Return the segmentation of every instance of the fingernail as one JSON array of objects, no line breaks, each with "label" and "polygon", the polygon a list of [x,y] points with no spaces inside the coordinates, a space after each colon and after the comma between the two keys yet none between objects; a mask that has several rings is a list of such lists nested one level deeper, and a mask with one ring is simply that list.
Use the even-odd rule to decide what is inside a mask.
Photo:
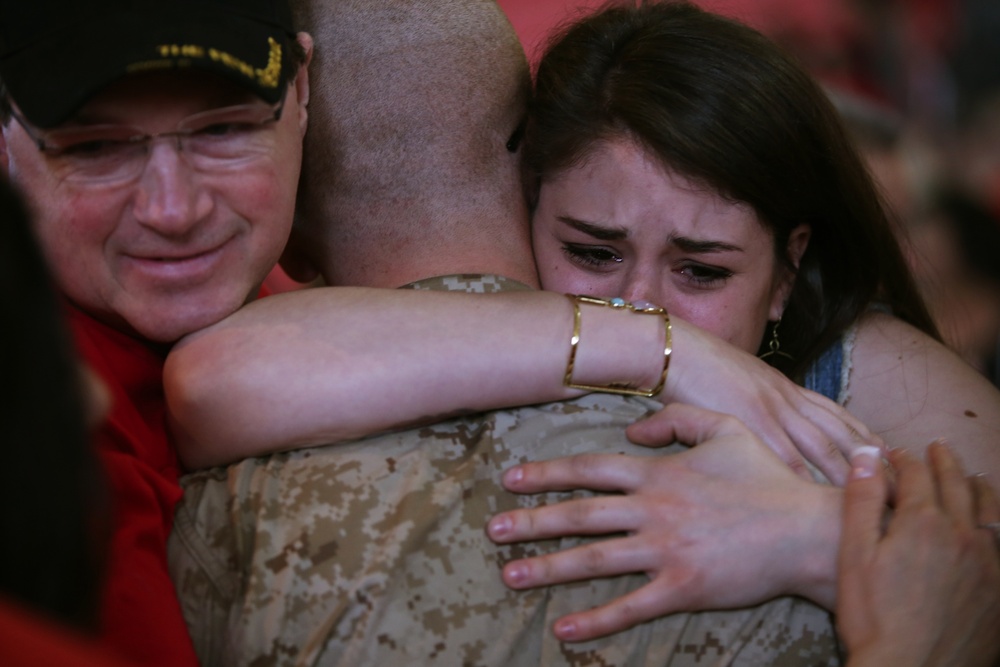
[{"label": "fingernail", "polygon": [[883,453],[882,450],[876,447],[868,445],[858,447],[851,452],[851,460],[860,455],[866,455],[869,457],[877,459],[881,459]]},{"label": "fingernail", "polygon": [[521,481],[524,476],[523,468],[520,466],[516,466],[508,470],[504,475],[504,484],[515,484]]},{"label": "fingernail", "polygon": [[556,635],[561,639],[572,639],[576,636],[578,628],[576,624],[571,621],[566,621],[560,620],[555,623],[553,630]]},{"label": "fingernail", "polygon": [[882,451],[876,447],[868,446],[860,446],[851,453],[850,458],[852,465],[851,478],[856,479],[862,479],[872,477],[875,473],[882,457]]},{"label": "fingernail", "polygon": [[519,585],[527,578],[527,568],[522,565],[508,565],[505,574],[505,578],[509,585]]},{"label": "fingernail", "polygon": [[936,437],[931,443],[931,445],[939,447],[946,449],[950,449],[950,444],[948,440],[944,437]]},{"label": "fingernail", "polygon": [[490,520],[488,527],[489,534],[494,537],[502,537],[508,534],[512,527],[512,522],[510,518],[504,515],[499,515]]}]

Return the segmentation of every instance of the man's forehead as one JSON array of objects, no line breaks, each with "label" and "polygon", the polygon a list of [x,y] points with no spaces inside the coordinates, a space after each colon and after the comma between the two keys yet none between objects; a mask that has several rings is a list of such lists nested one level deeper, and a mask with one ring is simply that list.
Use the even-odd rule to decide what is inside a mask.
[{"label": "man's forehead", "polygon": [[169,109],[187,115],[225,106],[258,102],[264,104],[262,100],[246,88],[214,73],[193,69],[138,73],[127,76],[112,83],[97,92],[69,119],[68,124],[87,123],[127,122],[134,123],[146,116],[161,115]]}]

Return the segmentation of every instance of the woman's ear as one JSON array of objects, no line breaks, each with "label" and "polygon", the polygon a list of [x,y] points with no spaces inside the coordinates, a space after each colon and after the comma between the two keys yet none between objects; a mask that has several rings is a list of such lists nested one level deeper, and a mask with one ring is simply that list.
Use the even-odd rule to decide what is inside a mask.
[{"label": "woman's ear", "polygon": [[796,227],[791,232],[786,250],[789,261],[798,269],[802,258],[808,246],[811,236],[811,227],[807,224],[801,224]]},{"label": "woman's ear", "polygon": [[780,319],[794,286],[797,270],[811,238],[811,227],[807,224],[800,224],[791,231],[786,248],[786,258],[794,267],[796,271],[790,270],[783,266],[781,281],[774,293],[770,309],[769,318],[772,322]]}]

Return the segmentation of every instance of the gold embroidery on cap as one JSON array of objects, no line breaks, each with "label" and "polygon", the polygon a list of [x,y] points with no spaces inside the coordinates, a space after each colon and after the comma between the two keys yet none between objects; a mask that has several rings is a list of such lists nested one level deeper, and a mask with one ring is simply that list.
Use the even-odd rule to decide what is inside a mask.
[{"label": "gold embroidery on cap", "polygon": [[232,69],[237,70],[249,78],[254,78],[254,68],[244,61],[226,52],[221,51],[217,49],[211,48],[208,51],[208,55],[211,60],[218,62]]},{"label": "gold embroidery on cap", "polygon": [[281,70],[282,52],[281,45],[274,38],[269,37],[269,56],[267,66],[263,69],[257,69],[256,73],[259,83],[264,86],[273,88],[278,86]]},{"label": "gold embroidery on cap", "polygon": [[[208,57],[212,60],[237,71],[249,78],[254,79],[263,87],[275,88],[279,85],[282,65],[282,47],[274,38],[268,37],[269,51],[267,66],[263,68],[257,68],[229,53],[218,49],[188,44],[169,44],[159,45],[156,50],[160,58],[183,58],[184,60],[177,62],[178,67],[190,65],[190,60]],[[169,65],[168,63],[158,64],[155,60],[132,64],[127,71],[133,71]]]},{"label": "gold embroidery on cap", "polygon": [[195,45],[181,45],[173,44],[171,45],[162,45],[158,47],[159,55],[164,58],[173,57],[204,58],[205,50],[203,47]]}]

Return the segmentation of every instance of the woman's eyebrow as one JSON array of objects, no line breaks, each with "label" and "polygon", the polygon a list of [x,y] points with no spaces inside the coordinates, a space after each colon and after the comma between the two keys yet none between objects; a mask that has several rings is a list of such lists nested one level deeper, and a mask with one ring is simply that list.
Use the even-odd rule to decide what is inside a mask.
[{"label": "woman's eyebrow", "polygon": [[621,228],[610,228],[590,223],[568,216],[558,216],[558,220],[564,224],[599,240],[612,241],[625,239],[628,235],[628,231]]},{"label": "woman's eyebrow", "polygon": [[668,238],[668,242],[676,246],[685,252],[694,253],[744,252],[743,248],[736,245],[719,241],[697,239],[676,235],[672,235]]},{"label": "woman's eyebrow", "polygon": [[[668,243],[675,245],[685,252],[696,253],[744,252],[743,247],[722,241],[699,239],[672,234],[667,239]],[[609,241],[624,240],[629,236],[628,230],[616,227],[607,227],[584,221],[568,216],[558,216],[559,222],[599,240]]]}]

